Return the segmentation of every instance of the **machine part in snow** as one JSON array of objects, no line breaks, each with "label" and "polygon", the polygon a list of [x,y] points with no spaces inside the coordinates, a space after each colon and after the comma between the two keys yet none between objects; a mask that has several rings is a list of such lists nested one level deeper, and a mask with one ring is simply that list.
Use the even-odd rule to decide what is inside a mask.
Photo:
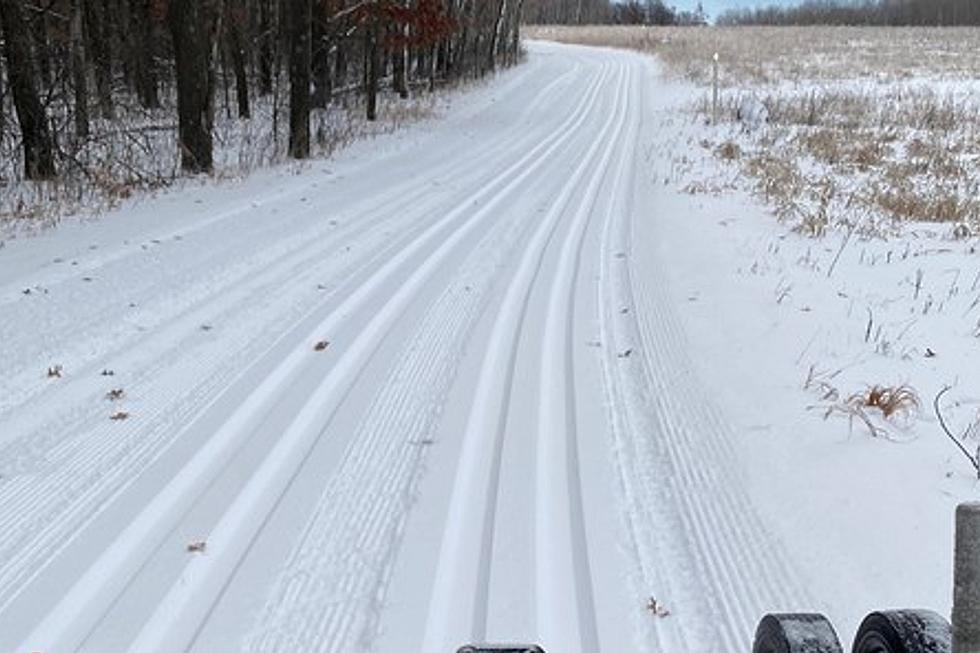
[{"label": "machine part in snow", "polygon": [[980,611],[980,503],[962,503],[957,507],[955,523],[954,586],[952,620],[953,650],[959,653],[980,653],[980,619],[976,619]]},{"label": "machine part in snow", "polygon": [[752,653],[844,653],[835,630],[828,619],[820,614],[796,613],[798,614],[768,614],[763,617],[756,631]]},{"label": "machine part in snow", "polygon": [[862,621],[855,639],[852,653],[950,653],[952,649],[952,637],[950,623],[934,612],[926,610],[896,610],[871,613]]},{"label": "machine part in snow", "polygon": [[536,645],[517,645],[513,644],[505,645],[498,645],[484,644],[482,645],[467,645],[458,649],[457,653],[545,653],[544,649]]}]

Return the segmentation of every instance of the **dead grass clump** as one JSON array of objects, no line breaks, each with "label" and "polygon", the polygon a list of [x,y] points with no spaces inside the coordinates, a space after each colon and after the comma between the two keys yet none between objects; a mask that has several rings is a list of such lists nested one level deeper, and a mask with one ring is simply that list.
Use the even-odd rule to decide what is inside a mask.
[{"label": "dead grass clump", "polygon": [[741,156],[741,149],[739,145],[731,140],[726,141],[716,148],[715,153],[720,159],[727,161],[733,161],[738,160]]},{"label": "dead grass clump", "polygon": [[801,133],[797,138],[798,143],[804,151],[817,160],[832,165],[838,164],[843,158],[843,134],[838,130],[822,128],[817,130]]},{"label": "dead grass clump", "polygon": [[913,388],[907,385],[889,386],[873,385],[842,400],[835,401],[827,408],[824,417],[828,418],[835,413],[847,416],[853,425],[853,421],[857,420],[864,424],[871,436],[890,439],[886,428],[876,416],[886,421],[892,421],[900,418],[908,419],[916,414],[921,404],[918,394]]},{"label": "dead grass clump", "polygon": [[945,188],[941,186],[916,188],[906,182],[885,187],[878,186],[872,189],[869,203],[897,220],[906,221],[971,224],[980,219],[980,202],[973,196],[964,197],[954,188]]},{"label": "dead grass clump", "polygon": [[805,131],[799,134],[796,139],[798,146],[806,153],[818,161],[832,166],[851,165],[862,171],[880,167],[892,152],[892,147],[876,134],[865,132],[850,132],[835,128],[818,128],[812,131]]},{"label": "dead grass clump", "polygon": [[858,170],[863,171],[880,168],[892,153],[892,148],[882,139],[872,134],[862,134],[860,137],[853,139],[847,150],[847,162],[855,166]]},{"label": "dead grass clump", "polygon": [[891,386],[874,385],[861,392],[856,393],[847,398],[845,403],[853,407],[863,409],[878,409],[886,419],[901,415],[908,415],[916,411],[920,406],[920,401],[918,395],[914,389],[907,385]]},{"label": "dead grass clump", "polygon": [[758,180],[758,189],[764,196],[767,201],[782,202],[792,202],[802,191],[806,185],[803,177],[794,161],[787,158],[765,153],[751,157],[747,162],[747,170],[750,175]]}]

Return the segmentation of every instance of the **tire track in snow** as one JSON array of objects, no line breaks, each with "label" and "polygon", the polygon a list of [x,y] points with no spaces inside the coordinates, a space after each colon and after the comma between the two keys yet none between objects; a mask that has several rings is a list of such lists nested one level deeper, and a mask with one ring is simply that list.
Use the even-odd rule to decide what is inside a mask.
[{"label": "tire track in snow", "polygon": [[[606,117],[600,136],[595,139],[528,243],[498,311],[482,365],[474,400],[463,436],[462,449],[445,526],[423,642],[422,653],[435,653],[453,649],[462,642],[484,640],[486,636],[489,578],[500,462],[518,342],[531,293],[547,248],[575,191],[584,178],[604,140],[615,124],[615,112]],[[607,72],[603,81],[623,76],[621,71]]]},{"label": "tire track in snow", "polygon": [[[705,385],[694,376],[682,328],[671,307],[666,276],[652,255],[644,258],[645,278],[631,274],[633,254],[628,223],[611,219],[605,231],[600,305],[607,400],[612,411],[628,527],[636,546],[639,591],[655,595],[672,608],[671,622],[656,626],[654,635],[666,651],[748,651],[757,620],[767,611],[813,609],[813,603],[791,569],[778,541],[773,540],[754,511],[738,472],[730,466],[735,457],[730,426],[705,394]],[[618,358],[615,352],[633,348],[632,357]],[[617,313],[620,306],[629,307],[628,315]],[[624,220],[636,207],[630,202]]]},{"label": "tire track in snow", "polygon": [[[95,396],[88,415],[70,414],[77,433],[87,435],[81,443],[62,429],[49,429],[59,435],[56,445],[42,454],[54,472],[25,478],[15,478],[0,485],[0,565],[0,612],[72,541],[72,535],[81,531],[113,498],[123,492],[145,467],[152,463],[175,437],[168,427],[184,423],[211,404],[207,398],[229,381],[228,376],[211,375],[204,388],[196,387],[190,396],[207,401],[178,401],[174,398],[155,396],[156,405],[140,412],[140,424],[157,426],[149,434],[144,428],[121,437],[119,425],[107,423],[101,393]],[[245,297],[261,293],[254,283],[271,290],[288,279],[295,284],[314,279],[324,271],[312,266],[317,259],[323,259],[327,268],[336,267],[336,275],[352,272],[331,264],[332,257],[315,241],[301,248],[303,257],[297,261],[296,254],[279,257],[266,269],[260,269],[246,285],[233,286],[233,290],[219,301],[226,306],[235,306]],[[346,242],[348,235],[373,230],[379,232],[388,227],[385,213],[404,201],[413,209],[399,213],[394,221],[410,225],[431,213],[438,203],[421,201],[429,189],[423,188],[415,199],[398,188],[384,194],[366,223],[356,222],[332,240]],[[479,182],[511,146],[502,144],[463,166],[461,183]],[[143,376],[152,379],[165,368],[175,365],[164,351],[155,365],[143,366]],[[391,256],[406,243],[398,242],[381,250],[382,256]],[[197,316],[180,317],[197,336]],[[358,269],[376,264],[376,254],[360,262]],[[179,405],[178,415],[166,415],[167,405]],[[132,391],[140,387],[138,377],[125,384]],[[320,304],[303,316],[302,321],[324,308]],[[522,141],[530,144],[534,139],[533,133]],[[213,313],[213,305],[201,308]],[[539,92],[548,93],[551,83]],[[95,432],[84,432],[95,425]]]}]

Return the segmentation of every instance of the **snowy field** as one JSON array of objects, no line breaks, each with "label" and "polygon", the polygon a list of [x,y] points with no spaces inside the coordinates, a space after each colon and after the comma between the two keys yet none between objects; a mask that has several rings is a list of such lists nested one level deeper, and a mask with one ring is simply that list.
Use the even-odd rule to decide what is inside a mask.
[{"label": "snowy field", "polygon": [[[331,159],[132,203],[95,221],[71,221],[0,250],[0,651],[450,651],[471,640],[540,641],[551,653],[748,651],[757,619],[766,611],[823,610],[848,640],[866,611],[888,607],[925,607],[949,614],[953,506],[977,495],[977,471],[944,434],[931,406],[939,391],[944,418],[969,452],[977,450],[980,278],[973,218],[947,222],[895,219],[827,200],[822,230],[785,215],[750,165],[790,128],[771,121],[749,129],[729,116],[734,94],[765,97],[762,82],[726,81],[726,120],[706,125],[704,84],[643,53],[533,42],[528,63],[459,98],[441,119],[355,146]],[[806,159],[799,202],[809,212],[822,210],[807,194],[832,172],[835,188],[860,178]]]}]

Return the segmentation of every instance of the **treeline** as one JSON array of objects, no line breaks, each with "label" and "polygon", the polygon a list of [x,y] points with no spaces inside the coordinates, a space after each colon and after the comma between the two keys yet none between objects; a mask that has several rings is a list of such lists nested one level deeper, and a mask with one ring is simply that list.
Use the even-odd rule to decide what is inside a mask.
[{"label": "treeline", "polygon": [[298,159],[310,156],[310,112],[359,96],[369,120],[378,118],[378,94],[386,89],[402,98],[447,81],[483,75],[498,66],[514,64],[519,55],[519,31],[523,0],[0,0],[0,138],[20,142],[23,177],[34,180],[59,178],[70,171],[88,173],[79,154],[105,135],[136,129],[172,130],[169,147],[178,148],[182,170],[203,173],[214,169],[214,125],[217,95],[222,94],[228,118],[246,121],[253,117],[254,107],[283,90],[282,120],[288,123],[288,154]]},{"label": "treeline", "polygon": [[525,21],[531,24],[575,25],[594,24],[655,25],[703,25],[707,23],[707,17],[700,2],[694,11],[683,11],[667,4],[661,0],[627,0],[623,1],[601,0],[526,0]]},{"label": "treeline", "polygon": [[731,10],[719,16],[718,23],[722,25],[868,25],[891,26],[931,26],[980,25],[980,0],[806,0],[799,5],[791,7],[776,6],[754,9]]}]

